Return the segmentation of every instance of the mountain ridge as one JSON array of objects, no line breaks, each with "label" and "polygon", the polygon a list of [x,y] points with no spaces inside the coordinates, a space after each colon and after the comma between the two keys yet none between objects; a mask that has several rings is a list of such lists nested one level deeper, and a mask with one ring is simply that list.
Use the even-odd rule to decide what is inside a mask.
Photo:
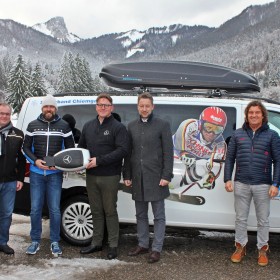
[{"label": "mountain ridge", "polygon": [[14,56],[21,54],[33,63],[39,61],[43,64],[52,64],[55,69],[59,68],[62,57],[65,52],[79,53],[87,59],[94,74],[98,74],[103,64],[116,62],[137,60],[191,60],[219,64],[258,74],[267,71],[272,58],[270,54],[273,45],[273,57],[280,56],[280,16],[280,0],[276,0],[268,4],[249,6],[238,15],[228,20],[217,28],[200,25],[188,26],[179,23],[160,27],[151,27],[146,30],[138,30],[134,29],[122,32],[106,34],[97,37],[82,39],[68,31],[63,17],[55,17],[42,24],[37,24],[31,27],[26,26],[11,20],[0,20],[0,35],[2,39],[0,43],[0,58],[7,54]]}]

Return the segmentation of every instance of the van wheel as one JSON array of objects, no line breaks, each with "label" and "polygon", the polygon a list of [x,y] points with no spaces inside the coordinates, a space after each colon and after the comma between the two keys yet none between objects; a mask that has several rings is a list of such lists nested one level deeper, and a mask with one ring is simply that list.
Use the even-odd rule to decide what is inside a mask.
[{"label": "van wheel", "polygon": [[61,235],[64,240],[73,245],[81,246],[85,246],[90,244],[92,238],[93,230],[92,216],[89,203],[88,204],[88,199],[86,195],[79,195],[74,197],[69,198],[63,205],[61,209]]}]

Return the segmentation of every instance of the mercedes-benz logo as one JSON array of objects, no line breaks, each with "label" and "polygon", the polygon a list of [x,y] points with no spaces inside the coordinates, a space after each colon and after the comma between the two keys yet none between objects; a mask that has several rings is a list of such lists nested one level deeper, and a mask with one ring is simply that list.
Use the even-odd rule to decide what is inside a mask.
[{"label": "mercedes-benz logo", "polygon": [[72,157],[70,155],[66,155],[65,157],[64,155],[63,162],[66,164],[70,164],[72,160]]}]

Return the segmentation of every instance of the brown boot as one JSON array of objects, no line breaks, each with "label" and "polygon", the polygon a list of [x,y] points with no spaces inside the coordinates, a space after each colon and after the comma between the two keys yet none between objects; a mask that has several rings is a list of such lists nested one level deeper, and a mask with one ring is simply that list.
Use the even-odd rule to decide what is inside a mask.
[{"label": "brown boot", "polygon": [[243,246],[241,244],[236,242],[235,245],[236,249],[234,253],[232,254],[231,259],[232,262],[237,263],[241,262],[242,258],[246,255],[246,246],[241,247]]},{"label": "brown boot", "polygon": [[260,266],[266,266],[268,263],[268,259],[267,252],[269,249],[269,245],[266,245],[264,246],[259,250],[258,263]]}]

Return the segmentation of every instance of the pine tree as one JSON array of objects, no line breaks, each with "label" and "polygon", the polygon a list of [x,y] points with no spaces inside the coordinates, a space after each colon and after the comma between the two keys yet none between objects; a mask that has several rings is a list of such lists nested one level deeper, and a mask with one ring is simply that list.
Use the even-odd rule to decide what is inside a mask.
[{"label": "pine tree", "polygon": [[0,61],[0,90],[5,90],[7,88],[8,84],[8,75],[12,67],[12,63],[10,58],[9,55],[5,55],[7,56],[3,57],[2,61]]},{"label": "pine tree", "polygon": [[13,108],[15,113],[19,113],[22,106],[27,97],[31,97],[29,90],[30,76],[26,67],[25,61],[23,59],[22,55],[18,55],[17,59],[10,72],[8,78],[8,88],[7,90],[9,94],[6,99],[6,100]]},{"label": "pine tree", "polygon": [[85,58],[80,58],[79,54],[78,53],[75,59],[76,73],[77,73],[78,81],[77,80],[78,90],[76,91],[83,92],[90,92],[94,91],[94,85],[93,80],[90,69],[89,64],[86,60]]},{"label": "pine tree", "polygon": [[64,54],[60,68],[58,82],[58,91],[62,93],[65,92],[71,92],[73,88],[72,87],[71,82],[72,84],[71,76],[71,72],[69,58],[67,52],[64,53]]},{"label": "pine tree", "polygon": [[75,58],[71,52],[64,54],[60,69],[59,75],[58,86],[58,92],[90,92],[94,91],[95,87],[94,83],[88,62],[78,54],[77,54]]},{"label": "pine tree", "polygon": [[88,88],[86,81],[86,75],[84,67],[83,61],[80,57],[78,53],[75,58],[75,65],[77,81],[76,82],[75,92],[87,92]]},{"label": "pine tree", "polygon": [[31,96],[43,96],[47,94],[48,93],[45,87],[44,81],[43,81],[41,68],[39,63],[37,63],[31,75],[31,79],[29,87],[29,91]]},{"label": "pine tree", "polygon": [[83,62],[84,74],[85,72],[84,77],[84,82],[86,85],[87,91],[89,92],[91,92],[95,91],[95,86],[94,81],[92,77],[92,75],[88,61],[87,62],[85,58],[83,58]]}]

